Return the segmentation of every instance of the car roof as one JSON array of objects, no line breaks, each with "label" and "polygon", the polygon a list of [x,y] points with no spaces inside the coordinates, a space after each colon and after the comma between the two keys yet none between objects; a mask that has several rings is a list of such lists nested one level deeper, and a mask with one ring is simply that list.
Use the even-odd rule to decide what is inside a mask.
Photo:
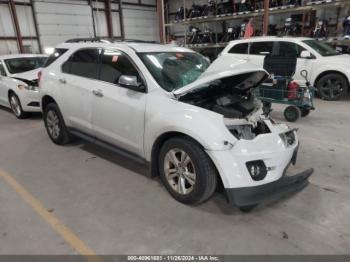
[{"label": "car roof", "polygon": [[157,44],[149,43],[127,42],[113,42],[109,43],[101,42],[87,42],[67,43],[68,42],[60,44],[55,48],[68,48],[66,49],[75,48],[90,48],[88,47],[94,48],[98,47],[105,48],[114,48],[112,47],[119,48],[123,48],[127,47],[138,53],[147,52],[194,52],[193,50],[186,48],[170,44]]},{"label": "car roof", "polygon": [[295,42],[307,40],[314,40],[313,38],[303,37],[299,37],[281,36],[262,36],[260,37],[254,37],[246,39],[234,40],[229,43],[233,43],[243,42],[260,41],[281,41],[279,40],[286,41],[290,41]]},{"label": "car roof", "polygon": [[10,54],[8,55],[0,55],[0,59],[6,59],[23,58],[40,57],[48,57],[47,55],[41,54]]}]

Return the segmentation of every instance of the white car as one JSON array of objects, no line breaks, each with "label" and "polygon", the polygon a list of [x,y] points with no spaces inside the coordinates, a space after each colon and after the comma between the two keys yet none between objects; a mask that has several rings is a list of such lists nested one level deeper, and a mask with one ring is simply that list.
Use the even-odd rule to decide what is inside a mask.
[{"label": "white car", "polygon": [[150,164],[152,175],[159,175],[165,186],[172,196],[179,201],[188,204],[197,204],[206,200],[212,195],[219,184],[223,185],[230,201],[244,210],[249,210],[266,197],[279,192],[287,192],[299,189],[306,185],[313,170],[311,169],[294,176],[285,176],[286,170],[291,162],[295,162],[299,142],[295,131],[262,115],[261,106],[251,91],[269,76],[264,70],[243,61],[236,61],[227,65],[226,70],[216,71],[218,60],[211,66],[203,56],[188,49],[166,45],[121,42],[105,43],[63,43],[56,48],[57,60],[43,70],[39,83],[42,96],[42,107],[45,125],[49,136],[53,142],[60,145],[68,143],[74,134],[115,151]]},{"label": "white car", "polygon": [[39,69],[44,65],[48,57],[44,55],[22,54],[18,54],[16,55],[6,55],[0,56],[0,105],[11,108],[17,118],[24,118],[28,112],[41,112],[38,86],[37,81]]},{"label": "white car", "polygon": [[346,54],[339,54],[337,51],[321,41],[310,38],[294,37],[256,37],[249,39],[231,41],[221,53],[229,61],[236,59],[244,59],[261,67],[263,67],[264,59],[267,54],[281,56],[297,57],[297,64],[294,78],[301,83],[305,83],[300,74],[302,70],[307,70],[309,74],[310,83],[317,88],[317,92],[323,99],[330,100],[336,100],[349,90],[350,72],[350,55]]}]

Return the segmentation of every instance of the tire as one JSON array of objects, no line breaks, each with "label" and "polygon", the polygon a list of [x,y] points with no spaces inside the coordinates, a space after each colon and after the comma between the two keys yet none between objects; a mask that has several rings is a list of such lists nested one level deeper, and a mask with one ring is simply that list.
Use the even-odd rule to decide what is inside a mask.
[{"label": "tire", "polygon": [[347,91],[348,87],[349,84],[347,79],[343,76],[339,74],[335,73],[331,73],[322,77],[318,80],[316,85],[317,91],[320,97],[325,100],[331,101],[335,101],[340,99],[343,94]]},{"label": "tire", "polygon": [[299,108],[295,106],[288,106],[284,111],[284,116],[286,120],[290,122],[294,122],[298,120],[300,118],[301,114],[301,112]]},{"label": "tire", "polygon": [[304,109],[302,108],[300,109],[301,113],[301,117],[305,117],[309,115],[311,111],[310,109]]},{"label": "tire", "polygon": [[46,129],[49,136],[53,143],[57,144],[58,145],[63,145],[67,144],[71,142],[72,138],[68,131],[61,113],[56,103],[50,103],[45,107],[43,116]]},{"label": "tire", "polygon": [[9,95],[9,103],[12,111],[15,116],[19,119],[23,119],[27,117],[27,113],[23,111],[21,103],[17,95],[16,94],[11,92]]},{"label": "tire", "polygon": [[[204,202],[212,196],[217,186],[217,174],[216,169],[209,157],[202,148],[202,147],[192,140],[187,138],[176,137],[170,139],[164,143],[159,153],[158,162],[160,177],[167,190],[179,202],[192,205]],[[166,172],[167,168],[173,170],[173,172]]]},{"label": "tire", "polygon": [[239,207],[240,211],[246,213],[248,213],[252,211],[257,205],[258,204],[253,204],[255,205],[243,206]]}]

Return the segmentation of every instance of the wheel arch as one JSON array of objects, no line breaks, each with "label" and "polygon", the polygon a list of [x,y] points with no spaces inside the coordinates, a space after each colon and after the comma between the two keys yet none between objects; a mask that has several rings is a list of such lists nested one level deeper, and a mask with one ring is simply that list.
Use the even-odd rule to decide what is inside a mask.
[{"label": "wheel arch", "polygon": [[[204,147],[199,141],[188,135],[184,133],[176,131],[170,131],[165,133],[164,133],[157,137],[157,138],[153,144],[151,152],[150,170],[150,174],[152,178],[153,177],[159,176],[158,157],[161,148],[164,143],[168,140],[175,137],[180,137],[191,140],[192,141],[199,145],[203,150],[205,148]],[[216,170],[218,182],[218,187],[223,187],[223,183],[220,175],[216,166],[214,162],[209,155],[208,156]]]},{"label": "wheel arch", "polygon": [[47,105],[51,103],[55,103],[57,104],[57,102],[55,100],[55,99],[48,95],[46,95],[42,97],[41,102],[42,111],[43,113]]},{"label": "wheel arch", "polygon": [[18,98],[18,96],[14,90],[13,89],[9,89],[7,93],[8,99],[9,99],[11,94],[13,94],[17,96]]},{"label": "wheel arch", "polygon": [[[342,76],[346,79],[347,79],[348,85],[349,88],[350,84],[350,80],[349,77],[348,77],[342,72],[338,70],[326,70],[328,71],[324,71],[319,74],[318,75],[315,79],[314,84],[315,88],[317,84],[320,79],[324,76],[328,74],[338,74]],[[348,92],[350,92],[350,89],[348,88]]]}]

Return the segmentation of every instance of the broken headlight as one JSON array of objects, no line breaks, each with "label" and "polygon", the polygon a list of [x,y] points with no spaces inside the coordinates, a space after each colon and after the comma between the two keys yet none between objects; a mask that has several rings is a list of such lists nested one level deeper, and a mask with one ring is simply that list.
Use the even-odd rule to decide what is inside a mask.
[{"label": "broken headlight", "polygon": [[38,86],[30,85],[18,85],[18,87],[17,85],[18,89],[23,90],[23,89],[31,91],[38,91]]},{"label": "broken headlight", "polygon": [[279,135],[281,138],[286,147],[288,147],[294,145],[294,144],[296,140],[295,134],[294,130],[290,130],[292,131],[289,131],[285,133],[283,133]]}]

